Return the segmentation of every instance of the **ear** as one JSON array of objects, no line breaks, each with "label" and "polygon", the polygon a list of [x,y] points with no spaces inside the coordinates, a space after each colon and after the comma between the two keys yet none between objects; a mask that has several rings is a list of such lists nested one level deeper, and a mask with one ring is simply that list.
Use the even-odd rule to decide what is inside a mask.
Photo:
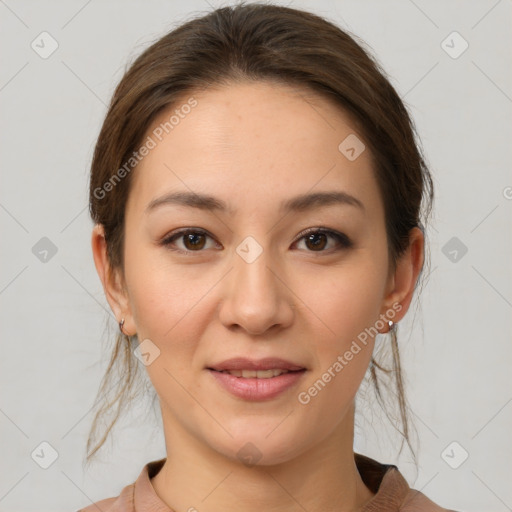
[{"label": "ear", "polygon": [[134,335],[136,331],[130,307],[128,295],[120,269],[112,269],[108,257],[103,225],[97,223],[93,229],[91,242],[93,255],[96,269],[102,283],[105,295],[118,323],[124,318],[123,332],[128,335]]},{"label": "ear", "polygon": [[[417,280],[423,266],[424,260],[424,236],[422,231],[418,227],[414,227],[409,233],[409,246],[397,262],[396,268],[393,274],[390,275],[386,295],[381,313],[385,316],[385,312],[391,309],[396,312],[394,317],[388,316],[396,323],[404,317],[411,303]],[[399,309],[398,304],[401,306]]]}]

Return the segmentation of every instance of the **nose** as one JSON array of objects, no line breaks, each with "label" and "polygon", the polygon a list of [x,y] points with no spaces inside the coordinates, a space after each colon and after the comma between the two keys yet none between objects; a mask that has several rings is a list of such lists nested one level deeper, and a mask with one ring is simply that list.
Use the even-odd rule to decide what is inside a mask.
[{"label": "nose", "polygon": [[272,328],[276,329],[286,327],[293,322],[294,296],[287,283],[280,265],[272,258],[270,250],[263,250],[255,260],[246,259],[237,253],[233,254],[233,267],[224,280],[219,317],[222,323],[229,329],[238,328],[243,330],[252,335],[262,335]]}]

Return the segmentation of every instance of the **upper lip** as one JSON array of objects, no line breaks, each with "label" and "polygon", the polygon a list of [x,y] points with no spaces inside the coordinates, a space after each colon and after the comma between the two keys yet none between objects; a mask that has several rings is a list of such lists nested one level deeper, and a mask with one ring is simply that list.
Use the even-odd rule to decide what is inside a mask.
[{"label": "upper lip", "polygon": [[208,369],[212,369],[217,371],[232,370],[255,370],[282,369],[290,371],[304,370],[304,367],[283,359],[277,358],[266,358],[257,360],[239,357],[237,357],[209,366]]}]

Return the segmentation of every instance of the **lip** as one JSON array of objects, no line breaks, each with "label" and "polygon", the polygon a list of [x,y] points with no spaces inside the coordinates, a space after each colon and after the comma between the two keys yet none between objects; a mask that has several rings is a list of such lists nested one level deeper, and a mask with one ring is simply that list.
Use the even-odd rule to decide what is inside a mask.
[{"label": "lip", "polygon": [[[224,389],[236,397],[250,401],[261,401],[270,400],[285,392],[287,390],[297,385],[299,381],[306,372],[304,368],[294,371],[293,370],[275,377],[267,378],[251,378],[237,377],[228,373],[224,373],[208,368],[209,372],[221,386]],[[245,365],[244,369],[268,369],[268,362],[266,368],[249,368]],[[282,366],[273,368],[284,368]],[[227,368],[231,370],[236,368]]]},{"label": "lip", "polygon": [[298,364],[279,358],[265,358],[257,360],[240,357],[236,357],[210,366],[206,369],[215,370],[219,372],[226,370],[257,370],[280,369],[291,371],[305,370],[306,368]]}]

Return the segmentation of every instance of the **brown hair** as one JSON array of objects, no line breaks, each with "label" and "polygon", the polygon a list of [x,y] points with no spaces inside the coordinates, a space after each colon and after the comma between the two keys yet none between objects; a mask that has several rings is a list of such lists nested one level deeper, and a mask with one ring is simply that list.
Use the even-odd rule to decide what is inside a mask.
[{"label": "brown hair", "polygon": [[[311,13],[282,6],[242,3],[236,6],[219,8],[203,16],[187,21],[158,40],[143,52],[127,70],[114,93],[95,148],[90,177],[90,213],[94,222],[104,226],[110,268],[123,271],[124,216],[132,175],[126,164],[142,143],[151,123],[162,110],[177,105],[182,98],[213,85],[228,85],[233,82],[269,80],[307,90],[334,101],[358,123],[358,128],[374,159],[375,175],[384,204],[387,239],[392,270],[409,244],[409,231],[418,225],[425,235],[424,226],[431,212],[433,199],[433,182],[419,145],[414,124],[406,108],[379,65],[361,41],[342,30],[333,23]],[[126,404],[133,398],[128,395],[133,386],[139,365],[132,352],[137,343],[136,336],[130,338],[119,334],[97,396],[99,405],[92,425],[87,444],[88,462],[104,443]],[[392,368],[386,368],[372,357],[368,373],[379,403],[387,413],[383,399],[381,377],[393,380],[402,428],[395,426],[410,447],[409,424],[396,330],[391,333]],[[99,422],[112,412],[116,404],[116,412],[97,442]]]}]

